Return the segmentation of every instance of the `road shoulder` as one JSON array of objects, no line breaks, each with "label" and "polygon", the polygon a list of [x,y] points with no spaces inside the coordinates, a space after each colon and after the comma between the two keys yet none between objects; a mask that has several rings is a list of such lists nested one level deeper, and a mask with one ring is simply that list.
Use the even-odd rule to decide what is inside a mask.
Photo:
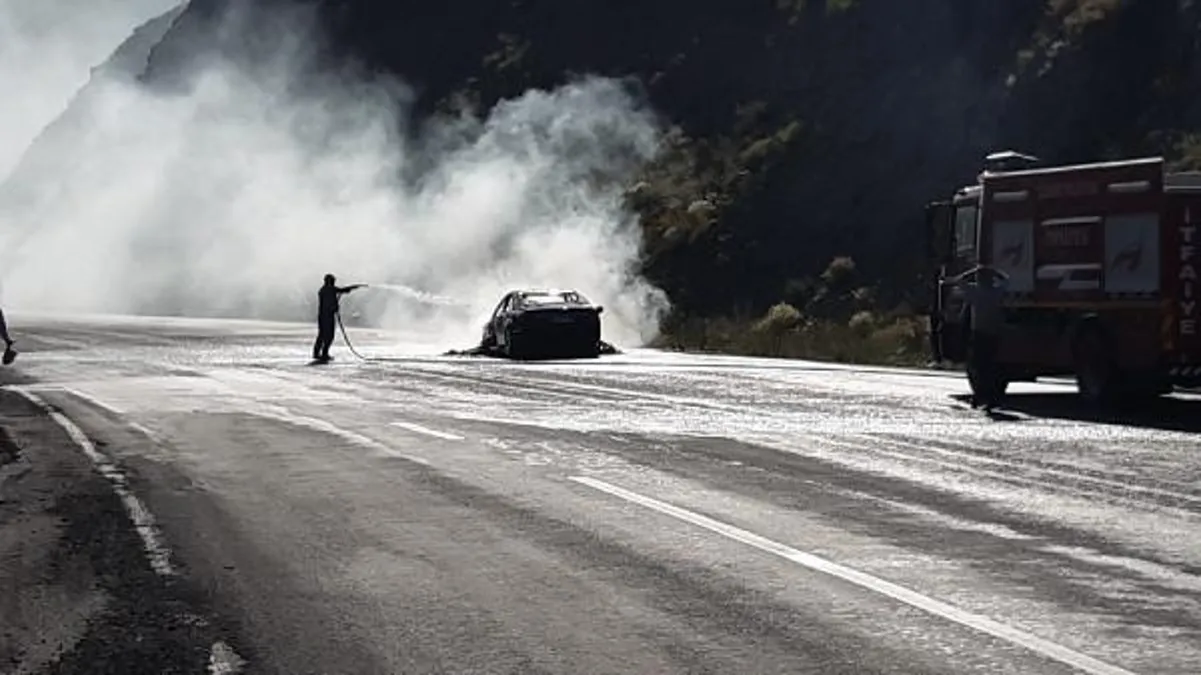
[{"label": "road shoulder", "polygon": [[219,633],[182,580],[155,573],[127,510],[114,490],[113,478],[104,476],[76,442],[47,412],[15,391],[0,390],[0,580],[0,670],[13,673],[122,673],[205,672]]}]

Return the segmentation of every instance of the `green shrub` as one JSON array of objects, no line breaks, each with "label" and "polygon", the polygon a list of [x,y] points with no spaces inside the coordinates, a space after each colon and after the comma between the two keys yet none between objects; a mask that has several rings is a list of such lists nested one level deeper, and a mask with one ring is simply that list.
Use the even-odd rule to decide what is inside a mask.
[{"label": "green shrub", "polygon": [[786,303],[778,303],[770,308],[767,314],[754,325],[754,331],[777,335],[796,328],[801,322],[802,317],[800,312],[794,307]]},{"label": "green shrub", "polygon": [[863,364],[912,366],[927,363],[929,356],[927,350],[927,323],[920,317],[911,315],[897,316],[886,321],[869,312],[860,312],[846,323],[807,317],[790,305],[782,303],[773,306],[762,318],[751,320],[722,317],[673,321],[654,346],[678,350],[723,353],[768,357],[793,358]]},{"label": "green shrub", "polygon": [[871,335],[877,324],[876,316],[870,311],[864,310],[855,313],[848,321],[848,327],[855,336],[861,338],[865,338]]}]

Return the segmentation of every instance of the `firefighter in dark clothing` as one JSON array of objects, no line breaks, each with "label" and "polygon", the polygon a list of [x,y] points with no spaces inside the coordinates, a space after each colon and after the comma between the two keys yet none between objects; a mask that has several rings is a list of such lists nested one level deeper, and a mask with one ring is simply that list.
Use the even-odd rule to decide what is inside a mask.
[{"label": "firefighter in dark clothing", "polygon": [[11,337],[8,331],[7,322],[2,310],[0,310],[0,339],[2,339],[5,345],[3,352],[2,360],[3,364],[8,365],[15,360],[17,353],[13,348],[14,341]]},{"label": "firefighter in dark clothing", "polygon": [[931,366],[938,367],[942,366],[944,361],[942,349],[942,339],[941,334],[944,326],[941,288],[945,271],[945,266],[940,266],[932,291],[933,301],[928,317],[929,323],[929,330],[930,348],[932,359]]},{"label": "firefighter in dark clothing", "polygon": [[345,287],[337,287],[334,274],[325,274],[324,283],[318,292],[319,305],[318,310],[318,333],[313,350],[313,357],[315,361],[327,362],[333,359],[328,352],[334,340],[340,297],[343,295],[365,286],[365,284],[357,284]]},{"label": "firefighter in dark clothing", "polygon": [[[975,276],[975,281],[965,285],[964,292],[967,307],[970,311],[969,367],[973,369],[983,382],[990,383],[997,379],[995,360],[1000,330],[1004,322],[1003,298],[1007,287],[1008,276],[999,270],[983,265],[979,265],[963,273],[942,282],[949,285],[960,285],[968,276]],[[987,395],[981,399],[973,396],[973,407],[981,405],[990,410],[996,403],[997,394],[989,386]]]}]

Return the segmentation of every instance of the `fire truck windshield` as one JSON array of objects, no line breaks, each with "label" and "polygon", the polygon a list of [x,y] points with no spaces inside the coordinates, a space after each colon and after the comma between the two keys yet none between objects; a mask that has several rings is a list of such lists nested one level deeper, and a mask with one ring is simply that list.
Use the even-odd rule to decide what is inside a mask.
[{"label": "fire truck windshield", "polygon": [[955,229],[956,253],[961,255],[970,253],[974,250],[976,243],[977,221],[977,208],[974,204],[960,205],[956,211]]}]

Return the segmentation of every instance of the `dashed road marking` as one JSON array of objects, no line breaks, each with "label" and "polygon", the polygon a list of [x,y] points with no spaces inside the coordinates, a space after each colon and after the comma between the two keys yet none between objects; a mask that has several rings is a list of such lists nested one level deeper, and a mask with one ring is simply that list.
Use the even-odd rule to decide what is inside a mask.
[{"label": "dashed road marking", "polygon": [[11,390],[23,396],[41,409],[66,432],[69,436],[83,451],[100,473],[112,483],[115,491],[131,519],[142,542],[152,569],[161,576],[174,576],[175,571],[171,563],[169,551],[164,543],[151,513],[129,488],[127,479],[117,466],[97,449],[95,445],[79,427],[66,416],[54,408],[38,395],[22,387],[10,387]]},{"label": "dashed road marking", "polygon": [[956,623],[996,637],[1027,649],[1091,675],[1135,675],[1129,671],[1106,663],[1066,647],[977,614],[972,613],[871,575],[810,554],[700,514],[589,477],[571,476],[569,480],[694,525],[785,559],[812,570],[822,572]]},{"label": "dashed road marking", "polygon": [[446,440],[453,440],[458,441],[465,440],[464,437],[451,433],[439,431],[415,424],[406,422],[394,422],[390,425],[417,433]]},{"label": "dashed road marking", "polygon": [[370,448],[388,456],[406,460],[424,466],[431,466],[428,461],[420,457],[399,451],[383,443],[359,433],[342,428],[323,420],[293,413],[284,408],[276,406],[248,411],[252,414],[319,431],[336,436],[355,444]]}]

